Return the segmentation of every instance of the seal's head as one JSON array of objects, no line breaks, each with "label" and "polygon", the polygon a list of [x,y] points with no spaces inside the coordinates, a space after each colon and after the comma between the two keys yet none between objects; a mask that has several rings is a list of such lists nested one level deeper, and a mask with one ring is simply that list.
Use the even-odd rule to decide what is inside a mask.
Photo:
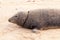
[{"label": "seal's head", "polygon": [[19,25],[23,25],[24,22],[27,16],[27,12],[18,12],[17,14],[8,19],[9,22],[14,23]]}]

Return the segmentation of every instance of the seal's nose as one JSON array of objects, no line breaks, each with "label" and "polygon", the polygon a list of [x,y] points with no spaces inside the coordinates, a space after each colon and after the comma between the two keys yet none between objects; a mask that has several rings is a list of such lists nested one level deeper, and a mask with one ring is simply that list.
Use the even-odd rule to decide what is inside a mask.
[{"label": "seal's nose", "polygon": [[10,18],[8,21],[11,22]]}]

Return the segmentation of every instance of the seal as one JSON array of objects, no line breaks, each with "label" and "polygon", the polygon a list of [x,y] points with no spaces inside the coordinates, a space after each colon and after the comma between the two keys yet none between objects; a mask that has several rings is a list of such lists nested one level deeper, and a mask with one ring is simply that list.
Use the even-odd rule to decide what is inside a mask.
[{"label": "seal", "polygon": [[[26,12],[22,11],[24,12],[19,12],[15,15],[8,19],[9,22],[14,23],[23,27],[24,28],[32,29],[34,32],[34,30],[38,30],[44,28],[42,29],[55,28],[60,28],[59,25],[60,27],[60,10],[58,9],[37,9],[33,10],[30,10]],[[53,26],[54,26],[54,27],[53,28]]]}]

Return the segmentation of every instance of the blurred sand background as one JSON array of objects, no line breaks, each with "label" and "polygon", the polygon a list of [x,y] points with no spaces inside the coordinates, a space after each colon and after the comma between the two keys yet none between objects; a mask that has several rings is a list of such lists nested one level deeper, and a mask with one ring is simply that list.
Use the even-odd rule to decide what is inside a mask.
[{"label": "blurred sand background", "polygon": [[60,29],[54,29],[46,30],[42,30],[37,33],[32,33],[31,30],[26,29],[22,28],[21,29],[18,25],[14,24],[8,22],[8,19],[19,11],[25,11],[33,9],[38,9],[42,8],[40,9],[44,8],[45,10],[45,8],[50,9],[48,8],[53,9],[51,8],[56,9],[60,9],[60,0],[35,0],[33,3],[33,0],[27,1],[29,0],[0,0],[0,40],[60,40]]}]

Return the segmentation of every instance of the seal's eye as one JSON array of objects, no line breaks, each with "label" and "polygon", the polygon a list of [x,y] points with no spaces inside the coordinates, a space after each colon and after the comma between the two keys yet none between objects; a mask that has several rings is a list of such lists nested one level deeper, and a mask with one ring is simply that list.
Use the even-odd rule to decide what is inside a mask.
[{"label": "seal's eye", "polygon": [[18,15],[17,17],[16,15],[15,18],[19,19]]}]

